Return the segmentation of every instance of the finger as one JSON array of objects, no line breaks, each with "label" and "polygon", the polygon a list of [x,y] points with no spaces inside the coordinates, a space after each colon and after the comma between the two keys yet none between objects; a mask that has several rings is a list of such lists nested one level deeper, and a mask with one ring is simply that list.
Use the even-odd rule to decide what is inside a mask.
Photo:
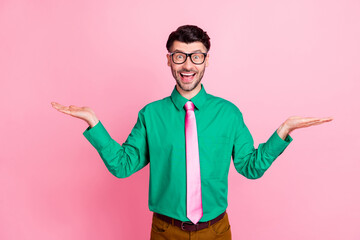
[{"label": "finger", "polygon": [[52,107],[57,108],[59,104],[55,102],[51,102],[52,106]]},{"label": "finger", "polygon": [[311,118],[309,119],[316,120],[333,120],[333,118],[331,117],[327,117],[325,118]]},{"label": "finger", "polygon": [[322,120],[327,121],[332,121],[333,119],[333,117],[329,117],[327,118],[322,118]]},{"label": "finger", "polygon": [[302,124],[306,124],[304,125],[315,123],[320,121],[320,119],[312,118],[308,118],[310,119],[302,119]]},{"label": "finger", "polygon": [[334,120],[331,118],[304,118],[303,117],[302,122],[306,124],[310,123],[319,122],[326,122]]},{"label": "finger", "polygon": [[331,118],[320,118],[319,120],[318,118],[316,122],[328,122],[334,120]]},{"label": "finger", "polygon": [[316,122],[318,123],[314,123],[307,126],[306,127],[318,125],[325,123],[323,122]]},{"label": "finger", "polygon": [[333,120],[332,118],[330,119],[322,119],[321,122],[329,122]]},{"label": "finger", "polygon": [[53,102],[51,103],[53,107],[57,109],[66,107],[58,103],[54,102]]},{"label": "finger", "polygon": [[312,122],[306,124],[306,127],[311,126],[322,124],[326,122],[329,122],[329,120],[321,120]]},{"label": "finger", "polygon": [[69,114],[71,113],[71,110],[69,109],[70,108],[57,103],[54,103],[53,106],[55,109],[59,111],[64,113]]},{"label": "finger", "polygon": [[315,119],[311,118],[313,119],[302,119],[302,121],[297,127],[297,128],[301,128],[310,126],[320,124],[324,122],[323,120],[319,119]]},{"label": "finger", "polygon": [[63,113],[65,113],[71,115],[71,111],[65,108],[66,109],[56,109],[59,111]]},{"label": "finger", "polygon": [[69,110],[69,107],[65,106],[59,104],[60,105],[58,105],[55,107],[59,110]]}]

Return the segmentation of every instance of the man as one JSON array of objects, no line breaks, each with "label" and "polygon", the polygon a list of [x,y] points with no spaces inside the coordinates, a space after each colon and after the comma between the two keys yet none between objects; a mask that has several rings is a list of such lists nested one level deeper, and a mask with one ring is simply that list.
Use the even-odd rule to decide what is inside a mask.
[{"label": "man", "polygon": [[112,139],[90,107],[63,106],[53,102],[53,107],[62,112],[84,120],[90,125],[83,134],[96,149],[110,172],[120,178],[128,177],[150,163],[149,209],[154,212],[152,222],[151,239],[231,239],[230,225],[226,211],[227,205],[228,174],[231,157],[238,172],[248,178],[253,179],[261,177],[271,164],[284,150],[292,140],[289,133],[296,129],[328,122],[332,118],[312,118],[290,117],[274,132],[267,142],[261,144],[255,150],[253,139],[243,120],[242,114],[236,106],[227,100],[208,94],[201,83],[205,70],[209,62],[210,37],[198,26],[185,25],[170,34],[166,46],[168,50],[167,62],[177,83],[169,97],[150,103],[140,110],[137,121],[125,143],[121,145]]}]

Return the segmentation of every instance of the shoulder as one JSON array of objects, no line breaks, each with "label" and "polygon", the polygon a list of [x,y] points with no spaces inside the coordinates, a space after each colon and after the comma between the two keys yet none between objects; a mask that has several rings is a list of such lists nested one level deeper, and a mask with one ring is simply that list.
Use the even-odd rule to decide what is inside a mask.
[{"label": "shoulder", "polygon": [[143,114],[154,112],[163,110],[168,107],[171,100],[170,96],[166,97],[165,97],[162,99],[156,100],[145,105],[139,112],[139,114],[145,115]]},{"label": "shoulder", "polygon": [[232,114],[239,116],[243,115],[242,114],[240,110],[235,104],[228,100],[221,97],[215,96],[211,94],[207,94],[208,98],[209,105],[210,107],[214,107],[217,109],[221,110],[222,112],[225,111]]}]

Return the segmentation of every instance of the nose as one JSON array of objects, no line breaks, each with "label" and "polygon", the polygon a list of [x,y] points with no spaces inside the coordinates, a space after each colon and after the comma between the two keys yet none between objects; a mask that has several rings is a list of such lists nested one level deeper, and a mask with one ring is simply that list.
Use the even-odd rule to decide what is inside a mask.
[{"label": "nose", "polygon": [[183,64],[183,67],[188,70],[190,70],[192,66],[192,63],[190,57],[188,56],[186,60]]}]

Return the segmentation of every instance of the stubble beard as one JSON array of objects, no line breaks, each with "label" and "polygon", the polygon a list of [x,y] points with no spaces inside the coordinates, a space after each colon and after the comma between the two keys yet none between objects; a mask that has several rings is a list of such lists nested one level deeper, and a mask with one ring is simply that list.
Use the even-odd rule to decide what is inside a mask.
[{"label": "stubble beard", "polygon": [[[195,89],[200,83],[203,77],[205,71],[205,67],[203,70],[204,71],[197,72],[196,75],[198,75],[198,79],[196,81],[191,84],[183,84],[181,81],[180,76],[178,76],[176,70],[172,69],[172,74],[176,81],[178,86],[184,91],[188,91],[189,92]],[[178,71],[181,72],[183,71]]]}]

